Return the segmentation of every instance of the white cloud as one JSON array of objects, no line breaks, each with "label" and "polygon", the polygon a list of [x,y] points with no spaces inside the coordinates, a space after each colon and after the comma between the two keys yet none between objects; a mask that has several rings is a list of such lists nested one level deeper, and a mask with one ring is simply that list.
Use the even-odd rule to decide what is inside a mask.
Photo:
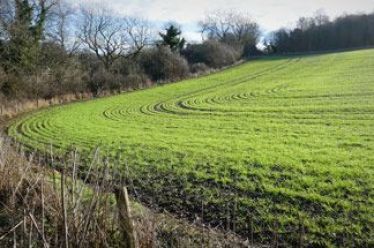
[{"label": "white cloud", "polygon": [[173,1],[159,0],[68,0],[77,4],[92,5],[97,5],[112,9],[121,14],[129,14],[144,17],[157,23],[171,21],[175,21],[187,27],[186,34],[188,38],[193,39],[199,38],[199,34],[196,34],[196,23],[203,18],[206,13],[212,10],[221,9],[229,9],[238,10],[249,14],[258,21],[264,30],[271,31],[284,26],[291,26],[301,16],[311,16],[317,9],[322,9],[329,15],[334,17],[345,12],[350,13],[374,11],[374,0],[357,0],[353,1],[339,0],[311,0],[307,1],[295,0],[173,0]]}]

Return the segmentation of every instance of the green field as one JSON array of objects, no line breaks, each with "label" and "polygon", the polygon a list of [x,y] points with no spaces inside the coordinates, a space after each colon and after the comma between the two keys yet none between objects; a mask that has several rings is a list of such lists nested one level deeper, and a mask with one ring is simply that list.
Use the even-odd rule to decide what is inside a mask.
[{"label": "green field", "polygon": [[100,147],[102,153],[117,159],[118,166],[133,182],[142,200],[191,218],[194,213],[199,215],[203,206],[204,220],[213,225],[233,229],[244,236],[252,234],[257,241],[272,240],[276,232],[280,240],[293,244],[301,243],[313,246],[370,246],[374,244],[374,50],[363,50],[353,52],[287,57],[272,57],[255,60],[215,74],[155,88],[127,93],[112,97],[46,109],[19,119],[9,127],[8,134],[27,146],[43,150],[51,144],[57,149],[67,150],[74,146],[85,152]]}]

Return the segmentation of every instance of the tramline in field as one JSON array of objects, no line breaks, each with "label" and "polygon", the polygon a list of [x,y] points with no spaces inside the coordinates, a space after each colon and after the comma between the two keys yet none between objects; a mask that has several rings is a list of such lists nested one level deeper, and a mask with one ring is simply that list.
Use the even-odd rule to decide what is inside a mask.
[{"label": "tramline in field", "polygon": [[373,195],[374,163],[374,49],[361,51],[307,56],[271,57],[249,62],[218,73],[177,83],[90,101],[46,109],[19,119],[8,130],[9,135],[31,148],[43,150],[51,144],[57,150],[65,151],[75,146],[83,153],[100,147],[102,153],[113,158],[120,154],[121,162],[117,165],[125,173],[125,162],[136,187],[147,196],[143,199],[175,212],[184,211],[190,217],[204,203],[204,220],[214,225],[227,226],[227,213],[231,210],[229,227],[243,235],[248,235],[248,223],[252,223],[256,237],[261,237],[276,230],[289,243],[297,243],[300,220],[305,228],[305,238],[310,244],[337,245],[343,239],[356,245],[366,245],[374,235],[374,199]]}]

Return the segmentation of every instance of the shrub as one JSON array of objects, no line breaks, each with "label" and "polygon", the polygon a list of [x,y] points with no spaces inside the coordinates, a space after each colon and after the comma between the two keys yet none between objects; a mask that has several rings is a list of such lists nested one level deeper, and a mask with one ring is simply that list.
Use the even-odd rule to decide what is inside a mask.
[{"label": "shrub", "polygon": [[98,66],[96,70],[92,67],[92,71],[88,74],[86,79],[87,81],[87,85],[89,89],[94,96],[98,96],[103,91],[109,89],[113,90],[118,85],[114,85],[116,81],[113,75],[109,72],[102,66]]},{"label": "shrub", "polygon": [[150,79],[146,76],[148,75],[143,74],[139,73],[141,74],[131,74],[124,77],[124,88],[122,89],[131,89],[142,88],[147,86],[151,86],[151,84]]},{"label": "shrub", "polygon": [[17,75],[13,73],[8,73],[8,75],[2,79],[4,79],[4,80],[1,85],[1,90],[4,96],[8,98],[9,99],[19,99],[24,98],[31,97],[30,93],[29,95],[30,89],[29,85],[26,81],[26,77],[23,77],[19,75]]},{"label": "shrub", "polygon": [[83,80],[82,74],[83,75],[86,73],[76,61],[73,61],[73,65],[68,67],[67,69],[63,68],[60,73],[54,74],[55,76],[55,81],[61,89],[60,95],[61,94],[66,94],[71,92],[77,96],[80,93],[84,93],[82,92],[86,91],[86,86]]},{"label": "shrub", "polygon": [[138,58],[136,58],[132,60],[126,58],[122,58],[115,62],[115,64],[113,70],[122,75],[122,77],[121,90],[125,90],[132,89],[142,88],[147,86],[151,86],[151,81],[147,75],[145,74],[141,64]]},{"label": "shrub", "polygon": [[240,58],[240,54],[235,49],[230,46],[214,40],[208,40],[201,44],[193,44],[188,45],[186,49],[182,53],[186,58],[190,64],[200,63],[204,63],[210,67],[214,68],[218,68],[233,64]]},{"label": "shrub", "polygon": [[200,74],[208,71],[209,69],[209,67],[204,63],[194,63],[196,64],[192,64],[190,67],[191,72],[196,74]]},{"label": "shrub", "polygon": [[177,53],[173,53],[168,47],[160,46],[160,47],[148,50],[143,53],[140,59],[140,63],[142,67],[145,72],[151,79],[155,81],[164,80],[176,80],[181,79],[187,76],[189,72],[189,67],[187,61]]}]

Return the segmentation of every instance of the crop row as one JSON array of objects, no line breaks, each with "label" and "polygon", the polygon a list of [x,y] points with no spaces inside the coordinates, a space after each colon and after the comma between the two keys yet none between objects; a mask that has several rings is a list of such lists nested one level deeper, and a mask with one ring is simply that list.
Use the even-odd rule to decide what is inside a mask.
[{"label": "crop row", "polygon": [[297,57],[271,58],[256,60],[215,74],[147,90],[131,92],[112,97],[48,109],[22,118],[9,127],[9,135],[31,148],[64,153],[74,146],[84,153],[99,147],[101,152],[112,159],[116,159],[119,168],[133,186],[133,195],[147,202],[193,219],[197,215],[202,215],[207,223],[232,229],[243,235],[248,235],[248,222],[255,229],[258,237],[273,235],[275,228],[283,241],[294,244],[299,238],[301,224],[307,244],[314,245],[332,246],[347,245],[368,246],[373,243],[374,217],[373,183],[374,179],[374,49],[354,52]]}]

